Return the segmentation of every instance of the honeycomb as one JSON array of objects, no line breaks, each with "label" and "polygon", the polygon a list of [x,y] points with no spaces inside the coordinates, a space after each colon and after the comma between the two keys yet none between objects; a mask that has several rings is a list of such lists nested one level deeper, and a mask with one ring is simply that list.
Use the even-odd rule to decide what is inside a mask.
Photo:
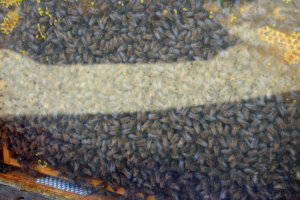
[{"label": "honeycomb", "polygon": [[20,18],[18,12],[19,8],[17,7],[16,9],[9,11],[1,24],[1,25],[0,29],[3,34],[9,34],[14,28],[18,23]]},{"label": "honeycomb", "polygon": [[270,44],[283,46],[285,49],[284,58],[288,63],[289,64],[295,64],[299,62],[300,52],[300,32],[292,32],[291,34],[287,35],[287,34],[271,28],[269,26],[265,26],[263,27],[258,29],[258,33],[260,37],[260,39]]},{"label": "honeycomb", "polygon": [[20,10],[19,6],[22,1],[23,0],[0,0],[0,7],[3,6],[4,6],[7,8],[12,6],[16,7],[12,10],[8,11],[7,15],[6,15],[1,24],[0,29],[3,34],[9,34],[14,28],[18,23],[20,18],[18,12]]},{"label": "honeycomb", "polygon": [[23,1],[21,0],[0,0],[0,6],[3,5],[7,7],[7,8],[11,6],[16,6],[21,5],[19,4]]}]

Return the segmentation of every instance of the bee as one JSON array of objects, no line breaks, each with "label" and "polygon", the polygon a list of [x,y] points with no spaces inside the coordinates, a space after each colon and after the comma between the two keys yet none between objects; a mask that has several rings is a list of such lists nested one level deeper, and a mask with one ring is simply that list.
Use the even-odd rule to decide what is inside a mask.
[{"label": "bee", "polygon": [[190,26],[196,25],[194,24],[196,23],[194,18],[183,18],[184,23],[189,25]]},{"label": "bee", "polygon": [[283,117],[286,115],[287,111],[287,110],[283,104],[281,103],[282,104],[278,104],[277,107],[278,110],[280,115]]},{"label": "bee", "polygon": [[186,36],[187,36],[188,32],[187,30],[183,30],[183,31],[179,33],[178,38],[180,40],[185,40]]},{"label": "bee", "polygon": [[150,51],[150,44],[149,43],[145,43],[144,47],[143,52],[146,53]]},{"label": "bee", "polygon": [[204,20],[205,19],[209,16],[208,12],[202,11],[198,12],[194,15],[194,17],[197,21],[198,20]]},{"label": "bee", "polygon": [[176,39],[175,35],[172,35],[174,34],[170,31],[166,31],[165,34],[170,40],[176,41]]},{"label": "bee", "polygon": [[143,39],[148,40],[152,40],[153,39],[153,35],[151,34],[144,34],[143,37]]},{"label": "bee", "polygon": [[217,122],[216,125],[217,130],[220,135],[223,134],[225,135],[224,132],[223,124],[221,122]]},{"label": "bee", "polygon": [[150,120],[159,119],[160,117],[160,115],[156,113],[149,113],[148,116],[149,121]]},{"label": "bee", "polygon": [[268,131],[274,135],[278,134],[277,133],[277,132],[273,125],[270,124],[266,127],[267,131]]},{"label": "bee", "polygon": [[206,148],[207,147],[208,147],[207,141],[206,143],[204,140],[203,140],[199,138],[197,138],[196,141],[196,143],[201,145],[202,146]]},{"label": "bee", "polygon": [[66,16],[67,12],[66,9],[63,9],[59,7],[57,9],[58,13],[60,13],[62,17]]},{"label": "bee", "polygon": [[121,129],[132,129],[135,124],[135,121],[133,120],[126,123],[123,123],[121,127],[123,128]]},{"label": "bee", "polygon": [[120,52],[119,55],[121,58],[123,62],[127,62],[128,58],[127,57],[124,53],[125,52]]},{"label": "bee", "polygon": [[186,122],[188,126],[184,126],[184,129],[188,132],[192,134],[194,133],[194,129],[192,127],[193,125],[191,121],[190,120],[186,120],[188,121]]},{"label": "bee", "polygon": [[128,23],[127,19],[125,15],[122,15],[121,20],[123,27],[127,27]]},{"label": "bee", "polygon": [[135,53],[139,56],[141,56],[143,53],[143,49],[142,49],[140,45],[139,47],[139,45],[135,43],[134,46],[135,49]]},{"label": "bee", "polygon": [[125,51],[126,47],[125,45],[121,45],[117,50],[119,52]]},{"label": "bee", "polygon": [[106,40],[110,40],[112,38],[113,34],[114,33],[110,31],[110,32],[105,33],[104,37],[105,37]]},{"label": "bee", "polygon": [[166,54],[168,52],[169,48],[168,47],[164,47],[160,49],[159,53],[162,54]]},{"label": "bee", "polygon": [[65,9],[69,7],[68,6],[67,2],[62,1],[64,2],[59,1],[58,3],[58,7],[61,8]]},{"label": "bee", "polygon": [[154,30],[153,33],[157,40],[161,40],[161,36],[159,32],[156,30]]},{"label": "bee", "polygon": [[218,134],[215,123],[210,123],[209,125],[211,133],[214,135],[217,135]]},{"label": "bee", "polygon": [[124,129],[120,132],[122,132],[122,134],[126,135],[132,133],[132,129],[130,128],[128,129]]},{"label": "bee", "polygon": [[242,118],[238,117],[237,120],[243,127],[248,127],[248,122],[246,121]]},{"label": "bee", "polygon": [[48,1],[50,2],[45,2],[45,5],[49,8],[50,8],[56,5],[56,2],[54,1]]},{"label": "bee", "polygon": [[184,138],[187,142],[191,142],[192,140],[192,138],[187,132],[183,132],[183,136]]},{"label": "bee", "polygon": [[56,164],[53,158],[49,157],[46,158],[48,159],[46,159],[48,163],[50,163],[53,168],[54,166],[55,168]]},{"label": "bee", "polygon": [[[58,19],[62,19],[63,17],[61,13],[57,10],[56,9],[55,14]],[[56,24],[57,24],[57,23],[56,22]]]},{"label": "bee", "polygon": [[[192,31],[190,37],[192,41],[198,40],[202,39],[202,32],[201,28],[197,28],[193,30]],[[197,43],[196,43],[196,44],[200,45]],[[201,46],[202,45],[198,46],[201,47]]]},{"label": "bee", "polygon": [[183,147],[185,142],[184,143],[184,139],[182,138],[180,138],[176,146],[178,147],[176,148],[180,148],[179,149]]},{"label": "bee", "polygon": [[[219,158],[218,161],[219,165],[222,170],[226,171],[228,167],[226,163],[223,159]],[[223,152],[222,151],[222,153],[223,153]]]},{"label": "bee", "polygon": [[172,129],[181,130],[183,129],[183,127],[177,123],[173,123],[172,125],[171,123],[171,127]]},{"label": "bee", "polygon": [[214,145],[214,138],[213,137],[209,137],[208,140],[208,149],[211,149]]},{"label": "bee", "polygon": [[239,145],[239,147],[242,153],[243,151],[243,153],[247,152],[248,149],[247,148],[244,142],[240,142]]},{"label": "bee", "polygon": [[205,115],[205,120],[210,121],[215,121],[216,119],[217,118],[211,115],[207,115],[209,114]]},{"label": "bee", "polygon": [[86,51],[84,52],[83,53],[83,60],[86,64],[88,60],[88,52]]},{"label": "bee", "polygon": [[91,178],[92,174],[91,170],[87,168],[83,168],[83,170],[82,170],[84,174],[90,176]]},{"label": "bee", "polygon": [[118,24],[122,22],[122,18],[119,14],[115,13],[109,15],[110,19],[114,22],[112,23]]},{"label": "bee", "polygon": [[227,144],[229,144],[229,148],[230,146],[233,150],[234,149],[237,147],[238,142],[237,138],[228,138],[227,140]]},{"label": "bee", "polygon": [[36,38],[32,35],[34,34],[24,33],[24,35],[25,39],[30,40],[32,42],[36,40]]},{"label": "bee", "polygon": [[171,183],[170,188],[174,190],[180,191],[180,187],[176,184],[175,183]]},{"label": "bee", "polygon": [[[99,9],[96,8],[92,6],[90,7],[89,8],[88,14],[98,15],[102,12],[100,10],[106,10],[109,8],[110,8],[110,4],[106,3],[103,3],[102,7],[101,7],[99,11]],[[82,12],[84,11],[79,9],[79,11],[78,9],[79,13],[83,13],[80,15],[85,14]]]},{"label": "bee", "polygon": [[169,52],[175,55],[179,55],[180,54],[180,50],[172,47],[169,49]]},{"label": "bee", "polygon": [[207,30],[207,27],[204,21],[202,20],[196,20],[197,24],[198,25],[199,25],[201,29],[206,30]]},{"label": "bee", "polygon": [[39,50],[39,46],[35,44],[32,42],[28,42],[28,46],[35,52],[37,53]]},{"label": "bee", "polygon": [[[98,56],[96,56],[95,61],[96,59],[96,63],[102,63],[103,62],[101,58]],[[102,55],[101,53],[100,57]],[[97,53],[98,55],[98,50]]]},{"label": "bee", "polygon": [[252,188],[247,184],[245,186],[249,195],[254,199],[257,199],[257,195],[253,192]]},{"label": "bee", "polygon": [[134,55],[130,56],[130,57],[128,61],[130,63],[136,63],[136,59]]},{"label": "bee", "polygon": [[243,117],[245,120],[249,120],[250,118],[250,113],[248,109],[246,108],[242,108],[242,111]]},{"label": "bee", "polygon": [[192,107],[191,110],[192,113],[197,113],[195,114],[200,113],[201,113],[203,109],[201,106],[196,106],[198,107]]},{"label": "bee", "polygon": [[78,170],[80,166],[81,165],[77,162],[75,162],[74,165],[74,172],[76,173]]},{"label": "bee", "polygon": [[273,105],[270,103],[269,103],[264,107],[263,112],[266,113],[270,113],[272,110],[274,106],[275,105]]},{"label": "bee", "polygon": [[274,109],[272,109],[272,112],[271,110],[267,116],[268,120],[271,122],[273,122],[276,117],[278,113],[278,111]]},{"label": "bee", "polygon": [[215,33],[221,36],[223,36],[227,35],[227,30],[224,28],[223,28],[216,30]]},{"label": "bee", "polygon": [[202,124],[203,129],[208,130],[209,130],[209,126],[204,119],[201,119],[200,122],[201,126]]},{"label": "bee", "polygon": [[49,17],[47,16],[42,16],[44,17],[40,17],[39,22],[40,23],[45,23],[49,22]]},{"label": "bee", "polygon": [[78,11],[70,7],[67,7],[67,11],[69,15],[74,15],[74,16],[78,15]]},{"label": "bee", "polygon": [[93,26],[95,24],[96,20],[95,16],[92,16],[89,20],[88,24],[89,26]]},{"label": "bee", "polygon": [[208,35],[204,35],[203,38],[203,44],[208,45],[210,44],[210,37]]},{"label": "bee", "polygon": [[283,120],[281,119],[283,118],[277,117],[275,120],[275,122],[278,126],[280,129],[285,129],[286,126]]},{"label": "bee", "polygon": [[47,48],[44,50],[44,52],[47,56],[48,55],[52,55],[54,52],[53,48],[51,47]]},{"label": "bee", "polygon": [[159,135],[162,131],[160,125],[159,120],[154,120],[154,121],[151,127],[152,129],[156,130],[156,131]]},{"label": "bee", "polygon": [[254,104],[249,103],[245,103],[244,106],[249,109],[255,111],[259,110],[258,106]]}]

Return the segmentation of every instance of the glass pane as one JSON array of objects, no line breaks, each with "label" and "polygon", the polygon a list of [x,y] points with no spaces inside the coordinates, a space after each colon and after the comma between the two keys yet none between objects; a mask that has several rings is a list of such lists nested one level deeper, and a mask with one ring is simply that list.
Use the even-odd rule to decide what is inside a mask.
[{"label": "glass pane", "polygon": [[57,170],[47,174],[68,178],[71,183],[100,190],[106,187],[129,198],[153,197],[164,199],[300,199],[299,112],[300,70],[299,66],[300,46],[300,1],[290,0],[99,0],[0,0],[0,130],[5,136],[4,143],[10,152],[10,156],[25,170],[49,169]]}]

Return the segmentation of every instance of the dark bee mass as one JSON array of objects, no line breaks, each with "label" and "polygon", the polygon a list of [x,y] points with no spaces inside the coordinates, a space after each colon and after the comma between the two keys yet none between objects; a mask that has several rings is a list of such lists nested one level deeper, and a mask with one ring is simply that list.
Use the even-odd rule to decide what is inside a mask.
[{"label": "dark bee mass", "polygon": [[28,56],[42,63],[53,64],[69,64],[80,63],[84,64],[101,63],[123,63],[172,62],[187,60],[209,59],[234,43],[233,39],[229,41],[227,31],[214,19],[209,19],[209,12],[200,6],[199,2],[192,0],[169,1],[165,0],[149,0],[142,2],[138,0],[121,1],[101,0],[95,1],[93,6],[82,5],[86,1],[63,0],[46,0],[39,3],[35,0],[22,1],[20,6],[22,18],[12,34],[7,37],[4,47],[17,51],[24,50]]},{"label": "dark bee mass", "polygon": [[[136,192],[141,192],[145,195],[154,194],[159,198],[186,199],[299,199],[300,190],[299,179],[300,159],[299,152],[300,138],[299,121],[300,111],[296,104],[280,101],[282,94],[265,98],[252,99],[233,103],[224,103],[220,105],[208,105],[158,111],[130,113],[38,116],[8,116],[1,119],[0,131],[6,134],[5,141],[14,158],[18,159],[23,167],[28,169],[31,163],[35,163],[39,160],[46,161],[49,167],[59,170],[61,174],[84,185],[89,185],[85,178],[104,179],[100,189],[108,185],[115,191],[119,185],[126,189],[125,197],[132,198]],[[113,20],[122,20],[117,17]]]}]

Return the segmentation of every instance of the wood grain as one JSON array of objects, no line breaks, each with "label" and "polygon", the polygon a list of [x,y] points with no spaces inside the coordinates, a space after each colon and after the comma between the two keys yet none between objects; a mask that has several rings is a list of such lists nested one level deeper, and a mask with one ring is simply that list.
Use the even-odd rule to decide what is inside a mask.
[{"label": "wood grain", "polygon": [[[8,149],[6,145],[4,144],[2,145],[3,151],[3,163],[9,165],[17,167],[21,167],[19,163],[14,159],[10,157],[10,154]],[[36,171],[42,174],[53,176],[55,176],[56,177],[59,173],[59,171],[37,165],[33,165],[31,168]],[[122,195],[124,195],[125,191],[124,188],[120,187],[115,192],[110,186],[106,186],[108,187],[104,188],[110,192],[113,192]],[[89,179],[89,181],[94,187],[103,182],[102,180],[93,179]],[[148,195],[147,200],[153,200],[156,198],[153,196],[149,196]],[[2,132],[2,138],[6,137],[5,136]],[[142,194],[138,194],[138,196],[142,196]],[[68,178],[63,178],[66,179]]]}]

